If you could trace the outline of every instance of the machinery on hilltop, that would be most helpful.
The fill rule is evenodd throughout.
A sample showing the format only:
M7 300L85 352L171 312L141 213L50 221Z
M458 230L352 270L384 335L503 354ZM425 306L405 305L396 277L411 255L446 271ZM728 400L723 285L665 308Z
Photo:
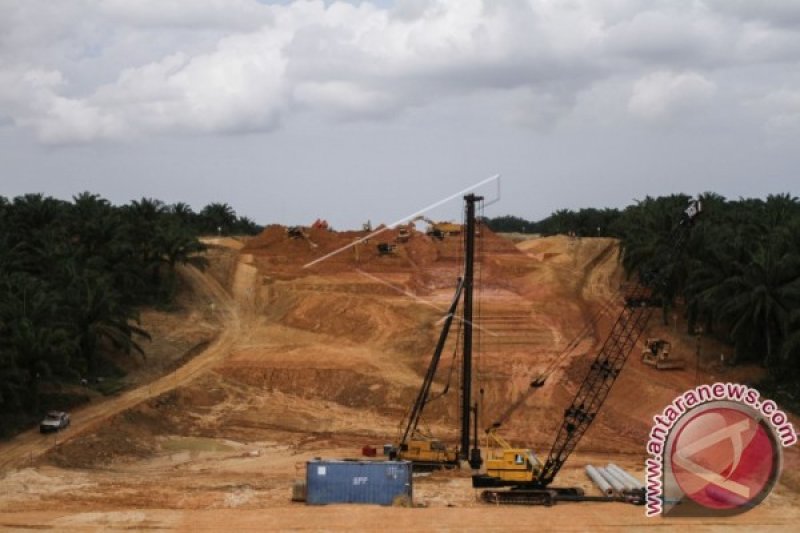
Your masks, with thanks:
M447 237L460 236L465 229L461 224L450 222L436 222L424 216L417 216L409 221L409 226L418 221L422 221L428 224L426 234L441 240ZM405 229L405 234L408 234L408 226ZM401 233L403 233L403 228L401 228Z
M485 433L498 447L491 450L486 458L486 471L472 476L473 486L477 488L508 488L503 490L487 490L482 493L483 501L495 503L520 504L552 504L559 500L573 501L592 498L583 496L581 489L550 487L556 476L596 417L628 357L645 328L655 306L661 305L658 290L671 273L663 268L658 271L640 274L640 284L624 298L623 308L570 405L564 410L562 423L546 459L542 461L530 449L513 447L496 433L499 428L521 401L515 402ZM701 211L700 200L692 200L673 232L671 254L679 253L687 239L692 224ZM531 389L538 389L544 385L547 373L530 383ZM643 504L643 495L632 495L629 501ZM668 266L670 260L661 262Z

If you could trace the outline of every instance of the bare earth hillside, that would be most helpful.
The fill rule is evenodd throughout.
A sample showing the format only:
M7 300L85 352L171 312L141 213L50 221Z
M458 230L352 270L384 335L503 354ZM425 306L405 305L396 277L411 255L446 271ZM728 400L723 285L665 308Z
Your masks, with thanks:
M290 503L291 485L307 459L357 457L365 443L378 447L395 440L403 417L417 392L462 266L461 241L457 236L440 241L416 232L391 255L379 256L375 244L396 239L393 230L313 265L303 267L363 236L362 232L311 231L306 238L289 239L284 227L272 226L248 242L221 238L212 243L211 266L205 273L186 267L180 272L190 291L184 312L169 320L152 316L153 326L167 324L150 349L155 353L178 341L188 355L159 377L142 378L141 386L73 412L73 426L63 433L44 437L32 430L0 445L0 529L39 529L320 530L588 530L680 525L708 531L738 525L754 529L791 530L800 519L800 455L795 447L787 451L781 483L761 506L736 518L671 521L645 518L643 508L619 503L565 503L551 507L503 508L479 503L467 472L441 472L414 480L415 509L362 506L311 507ZM590 333L561 361L543 388L529 398L503 427L503 437L546 454L562 415L619 310L622 276L616 243L609 239L542 238L513 243L482 228L479 242L476 375L482 426L488 427L588 324ZM556 480L559 485L578 485L595 494L583 471L583 465L615 462L643 477L646 438L652 417L680 393L703 381L754 381L759 369L723 367L718 361L724 347L704 338L699 372L695 369L696 338L685 335L680 318L666 327L654 316L647 335L668 338L689 363L684 371L660 372L641 363L635 349L600 415ZM444 351L436 391L450 380L451 392L429 405L424 423L436 436L456 440L458 418L456 341L453 335Z

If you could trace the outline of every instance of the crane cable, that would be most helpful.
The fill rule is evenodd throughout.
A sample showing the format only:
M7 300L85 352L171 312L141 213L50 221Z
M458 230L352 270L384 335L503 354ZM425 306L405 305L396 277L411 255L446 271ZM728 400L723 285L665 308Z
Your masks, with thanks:
M485 241L484 236L485 232L482 228L484 217L484 199L479 200L478 214L476 224L478 246L477 247L477 268L478 272L477 279L478 294L477 301L477 317L476 322L481 325L482 321L483 281L482 282L483 267L483 262ZM476 346L477 350L476 380L480 403L479 407L479 411L476 415L475 424L478 424L478 418L483 415L484 409L483 395L485 380L482 361L482 328L477 328L478 334Z
M505 410L497 419L487 431L498 428L507 421L510 416L537 390L543 386L551 374L556 370L567 355L571 354L574 349L590 334L594 326L601 316L610 312L613 299L608 299L601 307L590 319L579 332L561 351L556 357L530 384L529 388L509 406Z

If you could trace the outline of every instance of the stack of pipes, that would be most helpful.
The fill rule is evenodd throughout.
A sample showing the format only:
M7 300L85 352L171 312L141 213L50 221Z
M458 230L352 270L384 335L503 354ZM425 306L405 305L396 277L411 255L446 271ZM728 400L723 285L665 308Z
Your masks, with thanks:
M621 477L625 478L634 488L630 490L644 490L644 485L636 478L620 467L610 462L606 467L606 469L611 471Z
M603 493L607 496L612 496L615 490L609 483L605 478L599 471L600 469L596 468L591 465L587 465L585 469L588 476Z
M587 465L585 469L588 476L601 491L607 496L611 496L615 494L623 495L627 493L643 490L643 485L634 477L613 463L609 463L605 468Z

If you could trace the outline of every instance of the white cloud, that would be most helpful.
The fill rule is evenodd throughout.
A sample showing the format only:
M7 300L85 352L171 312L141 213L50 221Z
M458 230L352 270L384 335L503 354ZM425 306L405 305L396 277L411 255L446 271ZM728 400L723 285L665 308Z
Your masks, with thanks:
M696 72L675 73L668 71L659 71L645 75L634 83L627 109L634 115L645 120L660 120L669 118L677 114L696 108L709 100L714 94L716 90L715 84Z
M33 1L0 5L0 67L12 81L0 88L0 115L10 116L16 124L33 129L44 142L82 142L165 133L219 133L274 129L298 112L319 113L335 120L370 118L388 119L404 110L490 91L511 95L504 116L517 124L550 125L571 112L578 95L611 78L637 79L627 108L633 115L652 120L676 115L682 109L695 108L720 89L714 80L717 70L735 68L740 63L798 62L800 34L763 21L787 11L776 3L756 12L741 3L727 7L711 0L688 3L626 0L583 0L555 3L541 0L399 0L389 9L366 2L308 1L269 5L250 0L139 1L85 0L68 5ZM57 82L37 86L23 74L48 72Z
M172 27L203 28L254 29L259 27L272 19L272 13L269 6L249 0L103 0L98 3L98 11L116 22L144 27Z

